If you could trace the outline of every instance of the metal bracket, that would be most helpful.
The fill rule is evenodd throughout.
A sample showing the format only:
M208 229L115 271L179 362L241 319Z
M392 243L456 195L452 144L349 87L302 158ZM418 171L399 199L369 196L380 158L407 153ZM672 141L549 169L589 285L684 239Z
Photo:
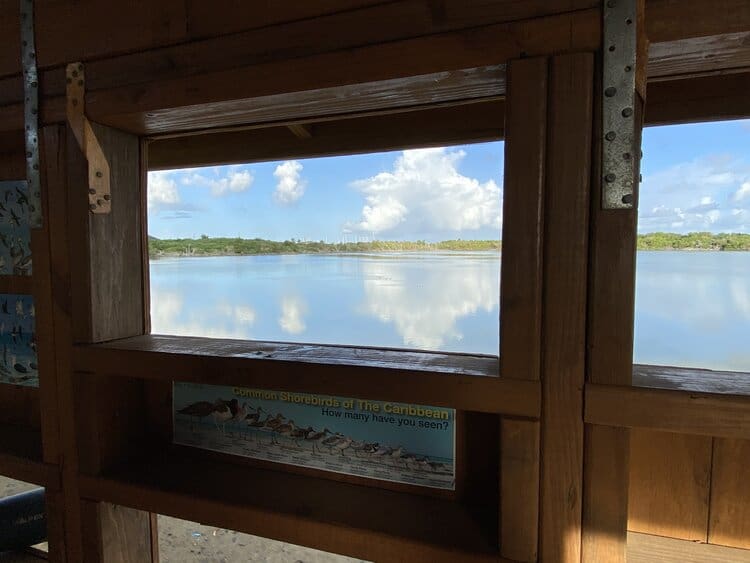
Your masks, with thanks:
M632 209L635 197L634 193L635 173L641 150L635 144L637 138L634 112L636 87L637 0L603 0L603 52L602 153L602 205L604 209Z
M21 36L21 60L23 72L24 98L25 145L26 152L27 180L29 189L28 198L28 205L29 223L31 227L42 227L42 217L38 132L38 77L34 31L34 7L33 0L20 0Z
M88 186L89 208L92 213L99 214L105 214L111 212L110 168L102 149L89 121L85 115L85 77L83 63L71 63L66 66L66 92L67 102L66 107L67 119L77 141L88 162Z

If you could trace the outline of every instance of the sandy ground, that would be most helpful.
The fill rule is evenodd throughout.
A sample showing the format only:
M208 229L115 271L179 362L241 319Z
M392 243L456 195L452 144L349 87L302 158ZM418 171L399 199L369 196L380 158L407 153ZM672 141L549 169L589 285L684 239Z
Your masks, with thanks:
M358 560L268 539L159 515L159 537L160 559L161 563L242 563L249 562L272 563L354 563ZM0 477L0 498L35 488L37 486ZM40 563L39 558L23 553L0 553L0 563Z

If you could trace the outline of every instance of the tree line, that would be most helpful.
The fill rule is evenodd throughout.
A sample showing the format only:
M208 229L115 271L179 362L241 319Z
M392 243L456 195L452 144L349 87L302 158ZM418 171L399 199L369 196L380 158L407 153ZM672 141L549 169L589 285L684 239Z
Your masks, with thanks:
M468 240L456 239L437 242L430 242L422 240L412 241L392 241L378 240L367 242L348 242L330 243L323 241L306 241L293 239L282 241L276 241L258 238L251 239L223 237L211 237L204 235L199 238L163 239L149 237L149 256L153 258L168 256L211 256L234 255L291 254L378 252L419 251L447 250L452 251L482 251L501 250L501 240ZM702 250L725 251L750 251L750 234L726 233L715 234L704 232L681 234L658 232L639 235L637 241L637 250Z

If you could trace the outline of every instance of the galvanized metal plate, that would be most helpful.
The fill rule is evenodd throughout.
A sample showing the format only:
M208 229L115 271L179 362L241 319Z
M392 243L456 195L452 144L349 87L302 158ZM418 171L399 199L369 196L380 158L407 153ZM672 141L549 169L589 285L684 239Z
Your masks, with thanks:
M109 165L89 121L85 115L85 70L82 63L71 63L66 66L66 95L67 99L66 112L69 124L87 160L88 166L88 184L87 189L89 200L89 210L95 214L105 214L111 212L110 181L110 170Z
M29 187L28 203L29 223L32 227L42 227L39 145L38 138L38 76L34 32L34 11L33 0L20 0L21 29L21 58L23 71L24 99L25 140L27 173Z
M604 209L629 209L633 207L636 160L639 156L639 150L635 145L636 135L634 110L635 105L636 55L636 28L637 0L604 0L603 16L604 32L603 54L602 161L602 205Z

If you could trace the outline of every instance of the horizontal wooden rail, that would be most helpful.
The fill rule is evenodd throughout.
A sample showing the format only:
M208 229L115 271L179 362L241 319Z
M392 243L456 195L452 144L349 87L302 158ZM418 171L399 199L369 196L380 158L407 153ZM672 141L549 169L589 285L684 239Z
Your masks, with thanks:
M537 419L540 411L540 390L538 382L499 377L497 357L352 347L258 342L190 337L147 335L93 345L80 345L75 348L73 362L76 371L96 374L173 381L186 381L220 385L234 385L415 403Z
M585 396L585 423L617 427L642 428L686 434L694 434L711 436L750 439L750 396L732 395L713 393L699 393L687 390L661 389L609 385L587 384Z
M458 502L347 484L321 479L200 459L177 453L169 453L158 458L127 466L103 477L79 476L81 495L92 500L103 501L204 523L367 559L392 559L397 552L404 561L497 561L497 546L494 540L486 536L468 509Z

